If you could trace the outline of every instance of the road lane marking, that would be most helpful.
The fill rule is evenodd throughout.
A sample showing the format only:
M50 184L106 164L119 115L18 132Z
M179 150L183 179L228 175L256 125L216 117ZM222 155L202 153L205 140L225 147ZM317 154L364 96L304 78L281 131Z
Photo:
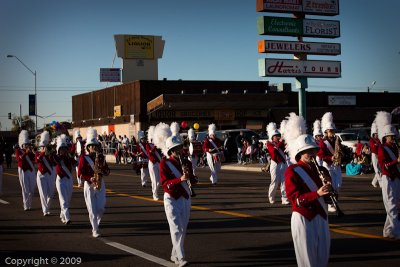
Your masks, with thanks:
M144 252L127 246L116 242L110 241L104 238L97 238L102 241L106 244L113 247L139 257L158 264L162 266L171 267L176 267L176 265L175 264L171 262Z

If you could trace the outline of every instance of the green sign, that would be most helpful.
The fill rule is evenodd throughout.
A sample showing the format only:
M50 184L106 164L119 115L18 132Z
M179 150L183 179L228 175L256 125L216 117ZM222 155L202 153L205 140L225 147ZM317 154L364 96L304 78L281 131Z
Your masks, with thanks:
M297 36L301 35L303 31L303 27L302 20L298 19L282 17L271 17L263 16L257 18L258 34L262 35L266 34L273 35L280 35Z

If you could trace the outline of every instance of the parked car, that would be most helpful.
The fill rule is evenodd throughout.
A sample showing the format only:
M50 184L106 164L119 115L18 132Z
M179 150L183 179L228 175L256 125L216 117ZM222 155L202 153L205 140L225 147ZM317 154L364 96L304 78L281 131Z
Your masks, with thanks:
M337 135L340 139L342 144L343 145L352 149L353 152L355 152L358 141L358 135L354 133L350 132L343 132L339 133L336 133L336 137ZM368 144L369 143L369 139L367 140L361 140L361 143L366 144L364 143Z
M369 141L371 129L370 127L361 127L357 128L347 128L341 131L344 133L353 133L357 135L362 141Z

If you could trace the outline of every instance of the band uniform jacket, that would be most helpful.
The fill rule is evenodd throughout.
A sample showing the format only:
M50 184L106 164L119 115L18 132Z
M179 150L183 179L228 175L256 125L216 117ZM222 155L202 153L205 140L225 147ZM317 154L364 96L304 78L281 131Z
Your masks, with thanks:
M86 181L90 184L92 183L91 178L94 177L94 171L90 165L85 158L86 157L90 157L94 164L95 162L95 157L96 157L95 153L91 153L87 155L82 155L79 157L78 172L78 177L85 180ZM103 170L102 171L105 175L109 175L110 170L107 163L105 161Z
M35 156L35 161L37 164L38 170L43 174L47 173L50 174L52 173L52 170L49 170L44 162L44 159L46 159L49 165L49 167L51 167L53 166L51 157L45 154L47 153L43 152L37 152Z
M146 143L145 147L146 151L149 156L149 161L150 161L155 164L160 162L156 154L156 150L161 158L162 158L162 154L160 149L158 149L155 145L150 143Z
M277 148L279 148L283 153L285 150L285 145L284 141L277 142L269 141L267 143L267 148L271 158L274 162L278 164L282 162L285 162L286 160L283 156L278 150Z
M322 160L326 162L329 165L333 163L332 156L333 158L333 155L325 143L326 140L329 142L333 149L335 148L335 139L330 140L330 139L323 139L319 144L320 148L318 152L317 151L317 156Z
M369 144L371 153L373 153L377 155L378 153L378 149L381 144L380 140L377 138L373 138L371 137L369 141Z
M203 144L203 151L206 152L212 153L212 154L217 152L219 151L212 152L208 151L211 149L215 149L214 145L210 142L210 138L214 142L218 149L222 148L223 143L219 138L215 137L214 138L206 137Z
M378 149L378 162L382 172L382 175L385 175L389 177L393 180L396 178L400 179L400 175L397 158L398 158L399 154L398 148L395 145L386 143L381 145ZM396 159L393 160L385 149L385 147L388 147L393 153Z
M33 164L34 164L35 158L35 154L29 150L28 151L19 149L16 149L15 153L18 164L18 167L22 169L24 171L35 171L33 170L32 170L30 165L27 160L26 157L29 157L32 163Z
M168 159L166 158L162 159L160 166L160 182L165 192L172 196L175 199L179 199L181 196L187 199L189 198L189 194L182 185L181 183L186 181L181 181L180 177L175 176L172 171L169 167L166 162L169 161L174 165L179 172L183 174L182 167L181 163L177 161L171 155ZM182 159L183 164L186 165L189 170L189 175L190 183L193 185L197 183L197 180L193 173L191 162L185 159Z
M67 177L68 178L72 178L74 177L69 177L62 167L61 162L62 160L68 170L72 173L72 170L73 168L76 164L77 163L73 157L67 156L56 156L55 160L57 164L56 167L56 174L61 178Z
M134 155L139 157L143 159L148 159L148 157L147 157L145 152L147 152L146 149L146 147L148 143L146 141L144 144L140 142L138 143L137 143L135 148L133 152ZM140 144L142 144L142 145L144 149L144 151L142 148Z
M285 176L286 194L292 205L292 211L297 212L304 216L304 217L310 221L319 214L322 218L327 219L327 214L324 207L323 208L318 200L319 197L316 191L311 191L304 181L294 169L294 168L298 166L304 170L314 182L318 188L322 187L323 185L322 181L316 168L316 166L307 164L301 161L296 164L291 164L285 172ZM330 177L328 171L324 167L318 166L323 172L326 176ZM324 197L325 202L328 202L328 198Z

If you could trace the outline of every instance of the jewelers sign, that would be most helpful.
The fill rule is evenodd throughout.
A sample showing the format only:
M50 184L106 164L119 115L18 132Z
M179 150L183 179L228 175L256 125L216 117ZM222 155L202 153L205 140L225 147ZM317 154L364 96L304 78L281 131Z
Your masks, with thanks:
M285 54L300 53L318 55L341 55L341 43L326 43L304 42L280 41L276 40L258 40L258 53L283 53Z
M335 38L340 37L340 22L333 20L300 19L284 17L278 17L262 16L257 18L257 24L258 34L263 35L275 35L298 36L312 37Z
M269 58L259 59L259 76L267 77L303 77L326 78L337 78L341 77L341 61L332 61L306 60L308 61L298 60L275 59Z

